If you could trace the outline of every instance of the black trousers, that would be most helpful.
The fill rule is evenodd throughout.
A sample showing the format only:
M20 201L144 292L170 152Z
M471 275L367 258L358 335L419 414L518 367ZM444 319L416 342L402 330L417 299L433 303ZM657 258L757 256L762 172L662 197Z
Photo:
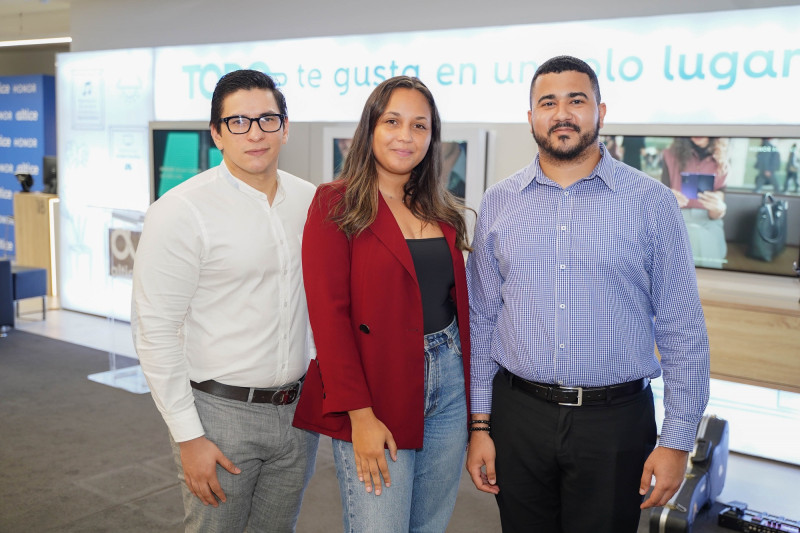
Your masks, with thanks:
M638 491L644 463L655 446L656 430L652 390L649 386L641 392L600 406L568 407L535 398L511 386L502 370L493 382L492 435L496 448L496 468L499 491L497 498L504 533L636 533L638 526L642 499Z

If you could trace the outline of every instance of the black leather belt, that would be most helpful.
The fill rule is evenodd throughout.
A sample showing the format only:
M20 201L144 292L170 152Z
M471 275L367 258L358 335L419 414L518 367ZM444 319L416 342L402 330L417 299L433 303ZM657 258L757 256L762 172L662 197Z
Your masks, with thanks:
M649 384L649 379L645 378L612 386L600 387L562 387L555 385L536 383L518 377L507 370L503 369L510 385L532 396L553 403L569 406L596 405L605 404L613 400L635 394L645 389Z
M211 380L198 383L190 380L191 387L206 393L216 396L228 399L251 403L271 403L274 405L284 405L291 404L298 398L303 379L301 379L290 387L279 389L261 389L227 385Z

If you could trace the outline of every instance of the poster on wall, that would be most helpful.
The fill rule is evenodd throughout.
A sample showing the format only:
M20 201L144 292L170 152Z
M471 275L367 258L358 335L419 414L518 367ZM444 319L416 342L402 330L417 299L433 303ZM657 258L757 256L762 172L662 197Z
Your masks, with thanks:
M486 184L486 174L488 145L491 133L486 129L444 124L442 128L441 154L442 158L441 166L442 172L440 178L446 188L467 206L477 212ZM339 176L345 159L349 151L356 125L328 127L323 128L322 171L323 182L331 181ZM468 218L473 218L473 214L469 211Z
M110 231L138 231L137 225L127 221L138 219L149 205L149 159L148 124L152 117L152 49L58 54L57 78L59 163L61 208L60 222L61 306L66 309L129 321L131 281L128 275L131 246L121 246L128 241L119 237L110 239Z

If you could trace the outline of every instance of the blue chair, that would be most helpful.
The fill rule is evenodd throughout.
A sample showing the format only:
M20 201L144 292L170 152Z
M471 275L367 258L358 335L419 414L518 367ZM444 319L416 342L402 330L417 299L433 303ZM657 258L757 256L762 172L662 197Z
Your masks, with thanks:
M5 336L5 331L10 328L14 328L14 308L13 285L13 280L11 262L8 260L0 260L0 336Z
M15 265L12 266L13 288L13 297L14 301L29 298L42 297L42 320L46 318L47 273L46 268L30 267ZM17 303L16 316L19 317L19 306Z

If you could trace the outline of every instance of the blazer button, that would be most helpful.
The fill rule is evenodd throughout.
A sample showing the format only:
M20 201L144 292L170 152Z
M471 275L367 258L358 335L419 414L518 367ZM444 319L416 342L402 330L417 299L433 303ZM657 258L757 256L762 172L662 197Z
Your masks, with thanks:
M360 330L364 333L369 334L370 332L370 331L369 327L365 324L361 324L359 327Z

